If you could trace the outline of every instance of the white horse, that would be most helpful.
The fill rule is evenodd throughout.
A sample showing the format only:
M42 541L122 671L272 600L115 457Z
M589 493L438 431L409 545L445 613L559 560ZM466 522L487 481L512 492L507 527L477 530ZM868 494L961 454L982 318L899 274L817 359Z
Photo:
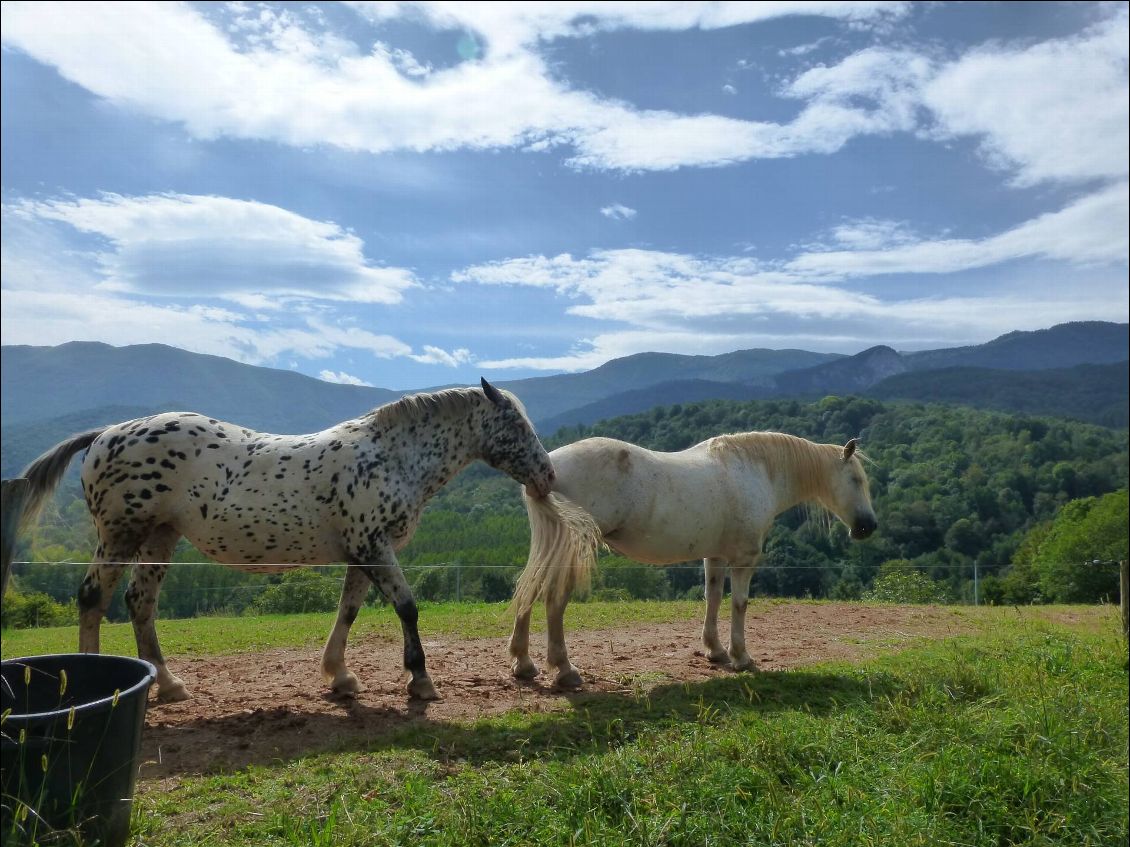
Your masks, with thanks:
M317 433L293 436L264 434L186 411L158 414L74 436L47 451L23 472L30 484L21 524L31 523L61 479L73 455L85 449L81 483L101 541L79 591L81 652L98 653L100 624L125 567L135 563L125 597L135 632L138 655L157 666L158 696L167 701L188 698L183 682L167 670L154 627L157 595L177 541L183 536L215 561L247 570L278 571L281 565L348 564L338 616L323 653L322 670L336 694L353 695L361 689L357 677L345 666L345 640L372 581L394 607L403 625L405 668L412 673L409 695L428 700L437 696L427 672L417 627L418 609L395 555L411 540L426 501L472 460L481 459L525 485L528 497L545 497L554 478L554 470L519 401L483 380L481 389L454 389L407 397Z
M711 662L729 662L738 670L753 668L744 634L749 583L775 516L797 504L816 502L848 525L852 539L866 539L878 527L855 438L843 446L819 444L786 434L753 432L718 436L677 453L661 453L609 438L588 438L549 453L557 475L552 494L542 499L525 498L532 534L529 561L518 582L514 602L516 619L509 646L514 676L531 679L539 670L529 657L529 627L532 604L540 598L546 602L548 661L557 671L556 685L567 688L581 685L580 672L570 664L564 638L563 616L572 588L587 584L601 542L634 561L662 566L700 557L704 559L706 606L702 640ZM718 638L717 619L727 566L731 573L732 603L730 646L728 654Z

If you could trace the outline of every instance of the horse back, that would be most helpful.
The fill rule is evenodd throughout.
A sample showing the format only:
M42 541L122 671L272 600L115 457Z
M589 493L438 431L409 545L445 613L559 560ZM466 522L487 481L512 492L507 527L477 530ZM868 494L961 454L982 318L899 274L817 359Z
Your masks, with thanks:
M729 487L724 479L725 470L712 461L706 451L696 447L676 453L662 453L613 439L592 437L561 448L550 453L557 476L554 489L590 512L611 544L617 535L640 534L655 535L661 528L672 527L678 532L685 532L687 523L711 533L721 532L721 509Z
M107 428L91 446L83 462L82 481L87 502L102 536L120 536L125 547L158 525L169 525L220 562L288 561L337 560L342 556L329 531L332 521L330 501L343 442L332 440L333 430L302 436L285 436L261 433L191 412L170 412L129 421Z

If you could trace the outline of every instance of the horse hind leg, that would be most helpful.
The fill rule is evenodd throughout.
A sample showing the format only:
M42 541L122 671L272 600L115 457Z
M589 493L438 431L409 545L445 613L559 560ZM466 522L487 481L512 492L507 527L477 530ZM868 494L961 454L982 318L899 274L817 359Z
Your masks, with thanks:
M555 685L563 689L575 689L582 686L583 680L579 670L570 663L564 636L564 612L568 602L568 595L562 597L546 600L547 626L547 662L557 670Z
M100 652L100 624L112 600L113 594L126 566L136 554L136 547L112 546L103 541L99 544L92 562L88 568L78 590L77 601L79 612L79 652L96 654Z
M190 696L182 680L171 673L168 669L159 644L155 626L157 599L161 585L180 534L169 525L162 525L151 532L139 551L139 561L135 566L124 598L131 617L139 658L152 663L157 671L158 699L165 702L184 701Z
M704 573L706 609L702 632L702 641L708 660L713 663L727 663L730 658L719 638L717 629L718 613L721 603L725 579L726 561L716 558L705 558L704 563Z
M511 665L512 674L515 678L527 680L535 678L539 672L537 665L533 662L529 655L529 633L532 610L527 608L524 612L516 615L513 630L508 645L509 652L512 660Z

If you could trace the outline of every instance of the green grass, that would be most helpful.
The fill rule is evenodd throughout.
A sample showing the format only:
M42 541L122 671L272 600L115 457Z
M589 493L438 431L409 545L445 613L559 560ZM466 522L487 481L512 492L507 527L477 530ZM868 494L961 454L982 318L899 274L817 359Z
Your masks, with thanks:
M227 655L278 648L321 647L335 619L335 613L320 613L158 620L158 632L163 652L169 656ZM425 603L420 604L420 631L426 637L457 635L468 638L508 636L513 621L506 603ZM573 603L568 609L569 628L602 628L637 623L656 623L688 619L701 613L702 603L691 601L654 602L628 601L616 603ZM78 626L66 626L35 629L3 630L3 658L77 651ZM402 638L399 620L390 606L363 608L351 629L351 642L370 636L398 641ZM101 651L119 655L136 655L132 625L103 623L101 630ZM540 606L535 612L531 628L540 629L545 616Z
M888 652L858 664L829 663L791 671L725 676L698 684L666 684L643 678L632 695L599 693L569 697L565 709L544 713L515 712L474 722L438 721L381 734L362 750L317 755L233 773L141 784L135 807L135 842L152 847L191 845L725 845L1120 845L1128 841L1128 658L1113 609L1080 607L963 609L948 610L965 634L890 652L890 643L871 644ZM257 619L169 621L162 634L180 652L222 652L322 642L331 615L307 615ZM699 617L699 603L576 603L569 608L571 629ZM504 605L425 606L428 631L499 637L509 629ZM399 639L396 619L378 608L358 619L359 630ZM5 655L36 651L70 632L35 631L15 650L5 632Z
M828 664L792 671L726 677L695 685L662 685L632 696L601 694L577 697L566 711L547 714L514 713L476 723L432 723L426 733L408 728L384 737L366 751L314 756L273 767L257 766L230 775L190 778L144 790L137 804L136 837L145 845L503 845L616 844L647 845L770 844L815 845L1112 845L1127 843L1127 652L1110 615L1099 632L1089 619L1074 627L1004 610L989 614L985 633L922 645L858 665Z

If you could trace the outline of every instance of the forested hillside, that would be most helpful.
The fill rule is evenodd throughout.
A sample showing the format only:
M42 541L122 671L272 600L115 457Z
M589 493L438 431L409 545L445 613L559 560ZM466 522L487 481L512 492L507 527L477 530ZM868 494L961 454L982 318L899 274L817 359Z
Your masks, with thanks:
M880 527L867 543L851 543L842 528L809 518L801 508L782 516L773 532L753 589L760 595L856 597L872 585L881 568L916 570L936 581L948 598L969 600L975 561L982 577L1004 574L1030 528L1054 519L1065 503L1126 488L1128 475L1127 433L1086 424L943 406L831 396L813 404L789 400L741 402L716 401L659 408L587 427L567 428L546 440L549 448L593 435L614 437L661 450L679 450L718 433L771 429L836 444L861 435ZM416 537L400 556L422 598L506 598L526 554L529 532L516 483L476 463L432 500ZM280 578L248 576L221 567L174 566L161 601L162 614L191 614L215 609L242 610ZM606 555L594 589L602 596L666 597L692 595L702 590L699 564L663 569L637 565ZM87 560L94 546L89 520L73 486L63 490L61 508L21 545L19 558ZM73 596L80 573L51 565L18 566L18 580L23 591L42 590L65 602ZM200 561L197 552L182 548L181 561ZM324 589L321 604L333 606L334 592ZM122 615L119 598L112 613Z
M894 398L988 408L1026 415L1043 415L1071 418L1114 428L1124 428L1129 424L1127 403L1130 361L1108 364L1088 364L1036 371L1011 371L983 368L958 367L898 374L870 387L866 394L885 400Z

